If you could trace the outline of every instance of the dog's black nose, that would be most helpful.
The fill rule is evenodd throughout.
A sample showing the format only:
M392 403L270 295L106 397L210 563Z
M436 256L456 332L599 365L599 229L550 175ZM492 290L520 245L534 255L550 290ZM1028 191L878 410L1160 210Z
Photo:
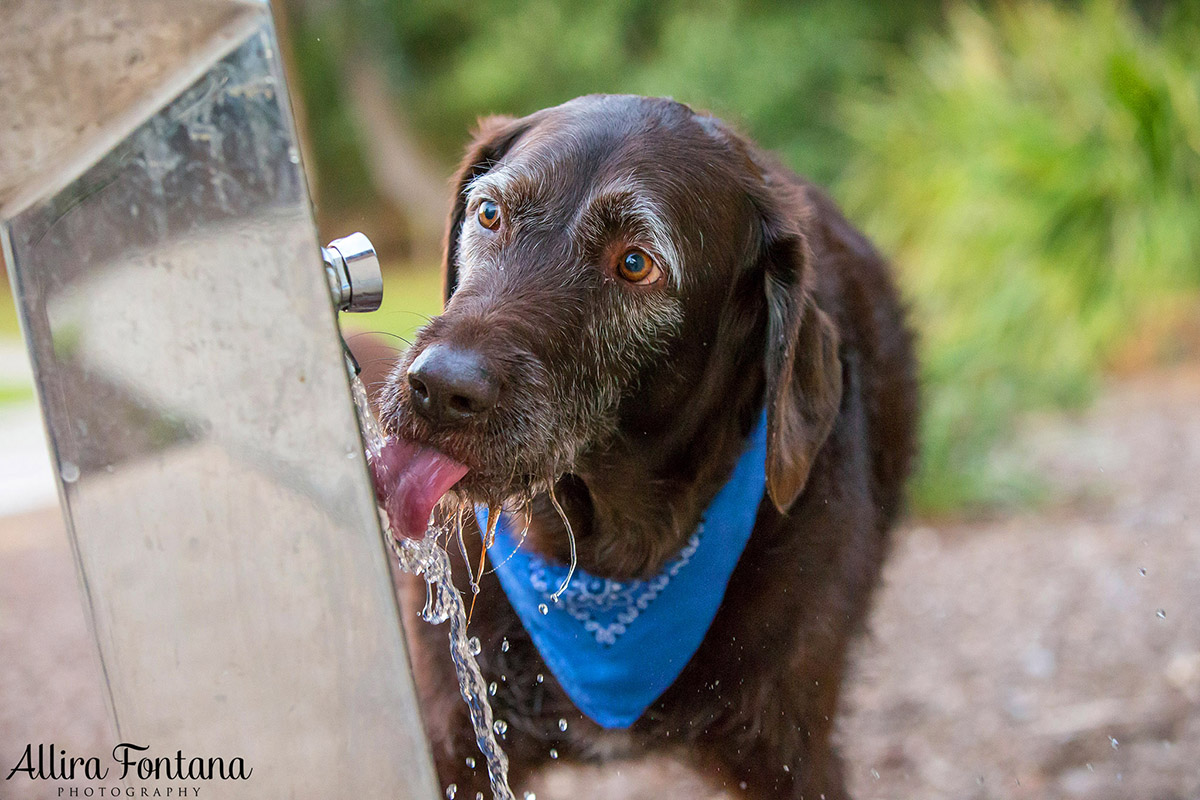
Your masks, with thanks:
M498 383L488 369L482 356L475 350L458 348L444 344L434 344L426 349L414 360L407 373L414 405L418 412L432 421L446 423L460 422L486 414L496 403L499 393Z

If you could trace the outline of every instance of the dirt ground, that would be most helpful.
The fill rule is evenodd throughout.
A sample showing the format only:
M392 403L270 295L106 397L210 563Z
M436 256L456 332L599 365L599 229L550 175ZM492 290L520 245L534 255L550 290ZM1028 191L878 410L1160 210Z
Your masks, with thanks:
M1058 798L1180 800L1200 798L1200 492L1200 370L1194 367L1141 378L1112 387L1086 416L1072 420L1044 420L1030 426L1016 449L1050 484L1056 501L1039 511L975 524L912 524L899 539L872 622L873 638L864 643L842 732L858 798Z
M1046 477L1053 499L1038 509L984 521L910 521L899 534L872 620L872 635L860 646L840 731L854 794L861 800L913 798L1087 798L1091 800L1199 800L1200 794L1200 475L1200 364L1116 383L1086 415L1033 421L1010 452ZM87 637L64 535L56 510L0 519L0 753L7 755L19 743L55 740L77 751L99 751L109 738L98 693L98 667ZM538 797L698 798L704 795L677 765L651 764L550 775L537 786Z

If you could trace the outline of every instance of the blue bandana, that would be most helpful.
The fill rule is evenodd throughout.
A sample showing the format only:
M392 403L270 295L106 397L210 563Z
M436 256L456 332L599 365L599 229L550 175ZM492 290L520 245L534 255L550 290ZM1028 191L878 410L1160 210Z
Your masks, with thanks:
M567 568L519 547L522 525L502 514L489 555L506 595L552 673L578 709L605 729L628 728L673 683L700 645L722 601L729 578L750 537L765 487L766 416L764 411L730 477L704 513L700 525L681 550L657 575L647 580L616 581L577 571L557 603L551 597L566 577ZM487 508L476 508L480 527L486 531Z

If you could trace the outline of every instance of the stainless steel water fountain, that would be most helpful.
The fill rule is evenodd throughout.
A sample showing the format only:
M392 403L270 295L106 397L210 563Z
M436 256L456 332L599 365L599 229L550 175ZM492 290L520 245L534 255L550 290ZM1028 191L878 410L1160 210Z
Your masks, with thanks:
M431 798L438 794L418 710L339 340L335 308L367 311L380 303L378 261L361 233L331 243L321 259L269 7L249 0L14 0L3 4L0 31L0 237L21 316L60 481L60 494L105 675L106 691L119 740L140 743L157 753L238 756L254 769L249 781L209 792L220 797Z

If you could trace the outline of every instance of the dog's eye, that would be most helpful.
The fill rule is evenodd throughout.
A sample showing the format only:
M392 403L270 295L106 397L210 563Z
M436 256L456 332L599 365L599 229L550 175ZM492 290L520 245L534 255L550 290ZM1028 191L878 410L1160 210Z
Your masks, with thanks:
M618 272L623 279L638 284L650 284L656 282L661 276L661 271L650 256L641 250L635 249L627 251L622 257L618 265Z
M481 225L489 230L493 229L498 225L500 218L500 208L496 202L489 200L484 200L480 205L478 211L478 220Z

